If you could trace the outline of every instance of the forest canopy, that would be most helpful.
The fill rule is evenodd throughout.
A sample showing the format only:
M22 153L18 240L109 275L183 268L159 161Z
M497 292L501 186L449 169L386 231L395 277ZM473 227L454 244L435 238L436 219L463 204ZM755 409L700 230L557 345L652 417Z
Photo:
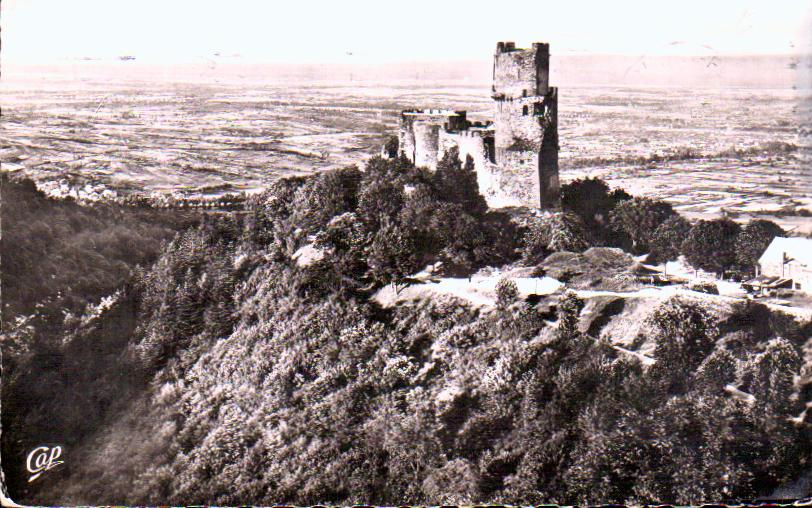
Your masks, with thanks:
M14 500L74 504L373 504L667 502L684 504L765 496L811 467L809 428L795 423L807 399L799 381L808 375L810 325L757 303L722 303L699 296L678 296L634 304L607 300L588 302L569 290L533 302L522 299L511 279L499 280L497 305L486 310L452 297L437 297L384 308L371 297L382 287L407 285L415 272L433 264L440 276L465 277L483 267L537 263L552 252L622 241L636 249L662 244L663 256L674 255L673 235L662 228L685 229L668 206L635 199L591 181L583 192L603 196L599 205L513 220L507 213L487 210L467 163L452 155L432 174L402 159L372 158L364 171L351 167L277 181L267 190L250 198L243 213L208 214L180 227L122 213L117 224L151 239L124 257L128 284L81 291L98 298L114 293L104 308L77 304L73 319L50 319L51 331L34 350L18 347L4 386L3 429L17 438L3 441L3 457L21 457L33 443L61 441L77 460L47 483L27 486L20 463L4 463ZM642 325L622 348L587 314L599 315L598 304L618 314L625 304ZM40 213L63 214L66 224L86 211L49 201L29 188L17 220ZM52 229L53 241L64 242L78 229L67 225ZM86 212L94 220L92 230L105 231L102 212ZM5 242L2 260L22 263ZM651 235L635 237L634 223L644 223ZM10 195L4 182L3 224ZM708 233L696 230L696 250ZM648 351L645 362L627 348ZM579 195L578 186L566 188L565 197ZM26 247L50 252L45 244Z

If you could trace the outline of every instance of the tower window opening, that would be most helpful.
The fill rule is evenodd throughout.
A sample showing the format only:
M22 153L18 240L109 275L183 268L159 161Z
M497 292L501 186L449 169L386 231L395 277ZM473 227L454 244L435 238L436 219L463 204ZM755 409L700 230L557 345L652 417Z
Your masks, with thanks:
M525 116L529 115L528 114L528 107L526 104L522 109L522 114Z

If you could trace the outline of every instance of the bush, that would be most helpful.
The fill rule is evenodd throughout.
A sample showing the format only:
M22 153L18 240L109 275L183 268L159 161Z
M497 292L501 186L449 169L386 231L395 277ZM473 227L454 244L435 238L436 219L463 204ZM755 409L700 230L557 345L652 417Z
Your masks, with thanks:
M575 214L564 212L545 212L543 216L533 219L523 237L522 244L522 256L525 264L536 264L543 260L547 255L553 252L565 251L580 252L588 248L587 235L582 220Z
M674 378L678 381L687 378L704 359L706 355L713 347L718 337L718 330L711 316L700 303L673 296L661 304L647 320L644 326L656 344L655 357L660 365L667 366L667 370L682 374Z
M708 294L719 295L719 291L716 283L707 281L697 281L691 283L687 285L687 289L698 292Z
M652 261L665 263L677 259L680 253L681 245L690 232L691 225L686 219L679 215L673 215L657 227L654 231L650 239L651 259Z
M512 279L506 278L500 278L495 286L496 302L498 308L505 309L518 300L519 293L516 283Z
M734 266L736 262L736 240L741 229L738 224L728 219L717 219L715 220L701 220L692 227L687 237L682 244L681 249L687 260L692 266L718 274L722 274L726 270Z
M643 197L643 198L636 197L629 200L624 200L617 203L610 213L610 225L612 229L628 236L632 241L632 248L635 253L643 253L649 249L649 244L656 229L667 220L676 214L671 205L666 202Z
M740 267L750 273L754 273L758 260L775 237L783 236L786 234L783 229L772 221L764 220L751 220L742 230L738 235L736 242L736 260Z

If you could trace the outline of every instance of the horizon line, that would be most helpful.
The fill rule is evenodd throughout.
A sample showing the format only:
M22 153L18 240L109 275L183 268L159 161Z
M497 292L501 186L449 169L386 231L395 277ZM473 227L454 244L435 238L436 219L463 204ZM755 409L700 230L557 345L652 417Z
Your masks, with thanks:
M0 68L4 65L25 66L86 63L108 63L137 64L142 63L176 65L190 65L207 63L224 64L238 63L255 64L300 65L380 65L405 64L435 64L481 62L491 61L491 58L433 59L362 60L352 61L352 56L348 56L346 61L328 60L304 60L298 61L265 59L238 55L200 55L187 58L171 60L157 59L151 56L139 56L135 54L123 54L114 56L89 56L63 57L50 60L28 61L6 57L0 61ZM769 53L662 54L596 53L579 52L559 53L551 53L551 58L591 57L596 58L608 57L615 58L648 58L665 59L688 58L783 58L812 59L812 50L801 53L791 52Z

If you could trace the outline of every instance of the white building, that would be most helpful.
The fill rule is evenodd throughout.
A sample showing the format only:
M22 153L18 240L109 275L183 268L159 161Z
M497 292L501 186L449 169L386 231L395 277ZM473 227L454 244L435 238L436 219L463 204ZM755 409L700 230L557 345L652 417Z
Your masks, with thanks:
M812 239L776 237L771 243L759 259L760 274L764 277L776 277L789 280L793 289L800 290L812 295Z

